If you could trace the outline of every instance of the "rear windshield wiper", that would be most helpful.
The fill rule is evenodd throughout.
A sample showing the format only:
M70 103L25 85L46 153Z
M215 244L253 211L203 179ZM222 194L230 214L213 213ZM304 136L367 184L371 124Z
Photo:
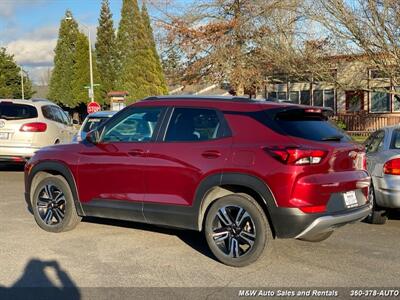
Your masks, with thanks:
M341 139L345 136L339 135L335 136L331 136L327 137L321 139L321 141L341 141Z

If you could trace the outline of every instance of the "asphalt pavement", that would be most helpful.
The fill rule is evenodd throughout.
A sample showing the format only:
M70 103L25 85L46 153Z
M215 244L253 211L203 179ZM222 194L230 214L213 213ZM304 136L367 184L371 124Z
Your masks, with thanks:
M75 287L296 287L400 287L400 213L394 213L385 225L371 225L363 223L348 225L337 231L327 240L319 243L312 243L295 240L275 240L274 250L270 258L244 268L233 268L225 266L215 260L210 252L202 235L196 232L168 229L143 224L99 219L85 219L73 231L57 234L45 232L37 226L32 216L26 208L23 195L23 173L21 168L5 167L0 170L0 286L4 288L15 287L44 287L61 285Z

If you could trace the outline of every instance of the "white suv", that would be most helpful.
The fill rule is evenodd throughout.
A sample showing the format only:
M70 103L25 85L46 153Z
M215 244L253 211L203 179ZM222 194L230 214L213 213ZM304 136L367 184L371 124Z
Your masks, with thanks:
M9 99L0 99L0 162L24 162L33 155L35 151L45 146L61 143L69 143L75 132L71 121L69 117L60 107L48 100L44 99L21 100Z

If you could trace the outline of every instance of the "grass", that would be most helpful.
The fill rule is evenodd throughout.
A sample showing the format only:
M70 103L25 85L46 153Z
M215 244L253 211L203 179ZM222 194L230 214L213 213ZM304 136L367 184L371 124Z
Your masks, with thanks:
M359 143L361 144L362 143L368 138L368 136L360 135L351 135L351 136L353 139L354 140Z

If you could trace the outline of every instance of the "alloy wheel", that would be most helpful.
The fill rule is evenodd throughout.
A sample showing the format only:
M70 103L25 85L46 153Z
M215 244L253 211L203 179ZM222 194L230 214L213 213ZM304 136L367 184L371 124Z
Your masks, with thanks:
M212 227L212 237L214 242L222 253L227 256L233 258L238 258L246 254L252 249L256 239L256 229L251 215L242 207L230 205L231 206L225 206L219 209L213 220Z
M40 217L46 225L55 225L60 224L63 220L65 215L65 211L66 201L64 193L56 186L51 184L48 184L43 187L39 193L37 201L37 206L38 212Z

